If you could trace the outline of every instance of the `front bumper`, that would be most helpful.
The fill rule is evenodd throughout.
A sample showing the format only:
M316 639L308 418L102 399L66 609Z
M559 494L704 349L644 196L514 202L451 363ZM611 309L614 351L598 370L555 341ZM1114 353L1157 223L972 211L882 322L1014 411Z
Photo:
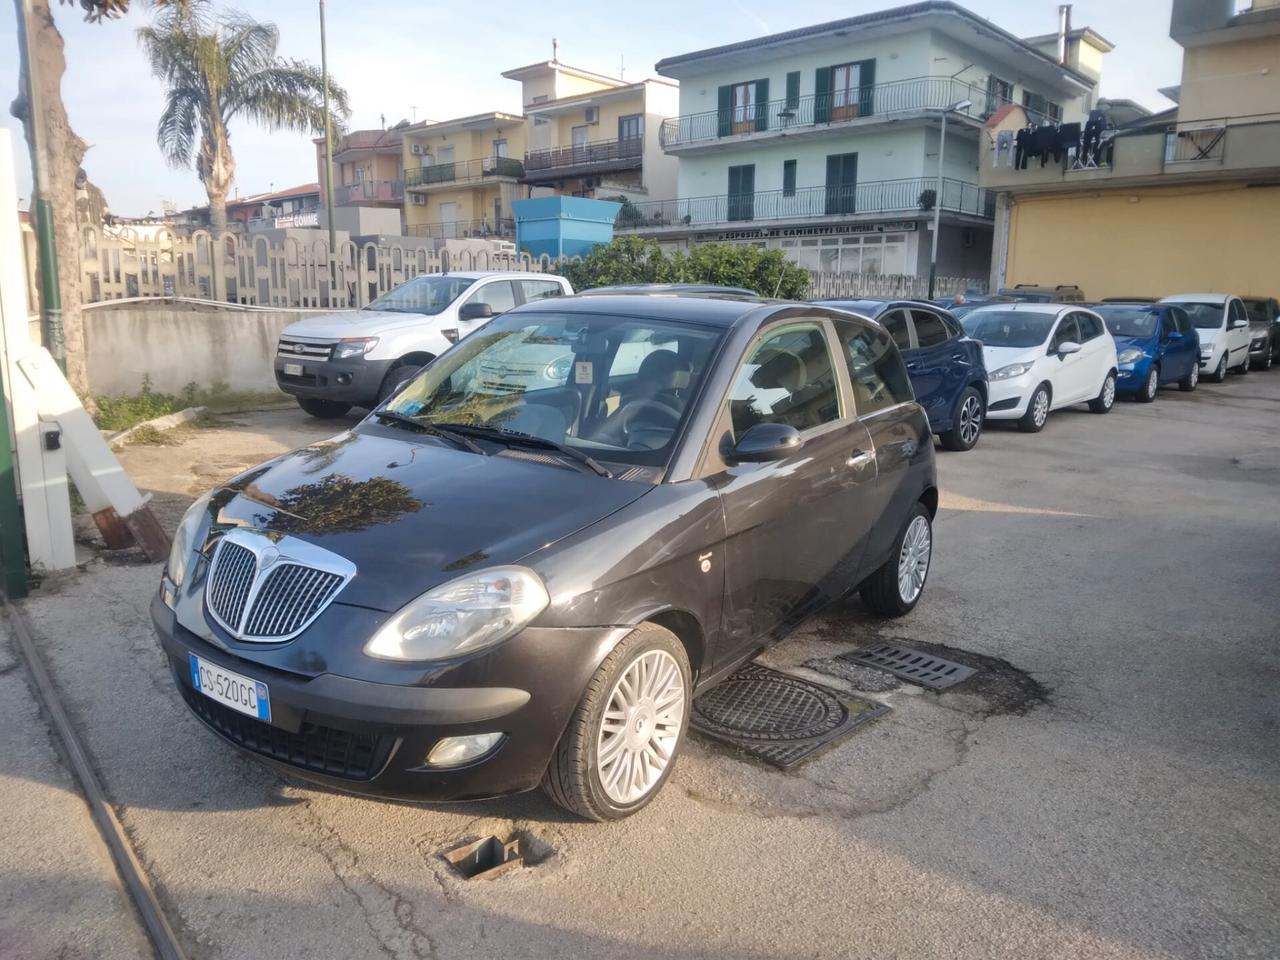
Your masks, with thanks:
M375 360L360 358L321 361L276 355L274 362L275 379L280 390L295 397L323 399L367 406L375 402L384 377L395 361L391 359ZM301 367L301 373L286 373L286 364Z
M184 627L157 593L151 605L152 618L179 692L196 717L227 741L281 771L324 786L377 797L404 800L471 800L515 793L537 787L553 751L596 666L629 628L529 628L510 640L473 658L464 674L489 673L494 685L460 686L393 684L324 673L308 676L270 667L208 642ZM271 723L242 715L194 690L189 663L191 654L268 685L271 706ZM424 758L441 738L493 732L505 734L497 749L467 765L451 768L427 768ZM521 677L526 690L511 681Z
M1149 357L1145 357L1139 361L1118 365L1116 383L1116 392L1127 394L1137 393L1144 389L1149 376L1153 360Z
M1273 351L1270 341L1265 337L1255 339L1250 342L1249 354L1251 358L1262 360Z
M1028 373L1020 377L1003 380L990 380L988 390L988 401L985 418L991 420L1018 420L1026 413L1035 384L1034 377Z

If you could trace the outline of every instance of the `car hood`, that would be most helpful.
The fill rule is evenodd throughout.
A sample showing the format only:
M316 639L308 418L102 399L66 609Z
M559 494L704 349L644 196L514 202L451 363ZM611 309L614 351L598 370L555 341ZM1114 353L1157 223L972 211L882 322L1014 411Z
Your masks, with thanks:
M1016 363L1032 363L1043 354L1045 348L1042 344L1034 347L997 347L983 344L983 355L986 368L989 372L993 372L1005 366Z
M1145 337L1123 336L1114 336L1115 346L1118 353L1129 347L1136 347L1145 351L1153 346L1154 342L1153 338Z
M432 315L399 313L382 311L350 310L309 317L290 324L281 332L283 337L296 337L322 339L339 339L346 337L374 335L378 332L419 325L436 318Z
M1214 344L1219 337L1224 332L1219 328L1212 328L1206 329L1197 327L1196 331L1198 335L1199 341L1202 346Z
M218 528L242 527L290 535L332 551L356 564L358 573L338 597L341 603L392 611L434 586L473 570L514 562L613 513L652 489L652 484L615 480L501 454L486 456L449 448L428 439L403 440L357 429L270 461L234 479L228 486L233 495L216 497Z

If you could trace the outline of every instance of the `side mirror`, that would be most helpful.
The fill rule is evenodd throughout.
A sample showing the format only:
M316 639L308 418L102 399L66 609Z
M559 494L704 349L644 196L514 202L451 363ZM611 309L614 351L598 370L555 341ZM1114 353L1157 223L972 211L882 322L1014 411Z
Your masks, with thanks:
M489 304L481 302L472 302L463 305L459 310L459 320L476 320L492 318L495 314L492 308Z
M761 423L751 427L731 449L728 453L727 459L731 462L764 462L780 460L799 449L804 444L796 427L785 424Z
M1079 343L1072 341L1066 341L1059 345L1057 352L1059 357L1080 352L1082 348Z
M1228 329L1238 329L1247 326L1247 321L1237 319L1231 322L1230 323Z
M1176 331L1166 331L1165 338L1170 341L1179 341L1184 339L1184 335L1180 332Z

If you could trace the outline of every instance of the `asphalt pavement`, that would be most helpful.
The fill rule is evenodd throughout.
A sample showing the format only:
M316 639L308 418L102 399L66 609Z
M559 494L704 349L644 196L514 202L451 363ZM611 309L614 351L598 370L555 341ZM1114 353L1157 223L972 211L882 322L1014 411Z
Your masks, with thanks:
M536 794L481 804L409 806L355 798L286 781L216 740L181 705L152 636L146 610L159 569L94 561L85 574L48 583L24 606L103 781L192 958L785 958L1273 958L1280 955L1280 650L1280 373L1255 373L1185 394L1165 389L1153 405L1120 402L1109 416L1062 411L1035 437L997 425L970 454L938 453L944 505L937 524L935 561L922 605L907 619L887 624L868 619L855 599L828 613L765 657L786 670L886 638L938 644L1005 661L1043 687L1043 699L1007 700L981 684L938 695L908 685L869 695L893 712L787 775L744 760L707 741L692 739L664 793L640 815L612 826L574 822ZM5 737L0 809L66 808L30 829L56 833L58 850L93 849L92 830L75 831L78 797L51 755L47 733L14 674L0 669L0 707ZM98 855L33 857L11 838L0 846L4 922L75 907L85 922L128 927L129 915ZM222 466L315 437L318 424L290 411L241 417L223 442L207 432L161 454L125 453L142 485L176 499L217 478L213 446L240 445ZM489 881L461 881L439 855L457 842L485 833L519 834L538 863ZM45 952L0 947L0 956L56 957L56 929Z

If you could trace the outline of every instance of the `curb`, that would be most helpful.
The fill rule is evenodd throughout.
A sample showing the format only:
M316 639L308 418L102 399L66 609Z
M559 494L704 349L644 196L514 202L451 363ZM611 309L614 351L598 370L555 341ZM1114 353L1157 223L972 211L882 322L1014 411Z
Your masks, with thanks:
M153 428L157 430L169 430L195 419L206 411L204 406L197 406L184 409L175 413L151 419L115 433L106 438L109 446L113 449L118 449L126 443L132 435L144 428Z

